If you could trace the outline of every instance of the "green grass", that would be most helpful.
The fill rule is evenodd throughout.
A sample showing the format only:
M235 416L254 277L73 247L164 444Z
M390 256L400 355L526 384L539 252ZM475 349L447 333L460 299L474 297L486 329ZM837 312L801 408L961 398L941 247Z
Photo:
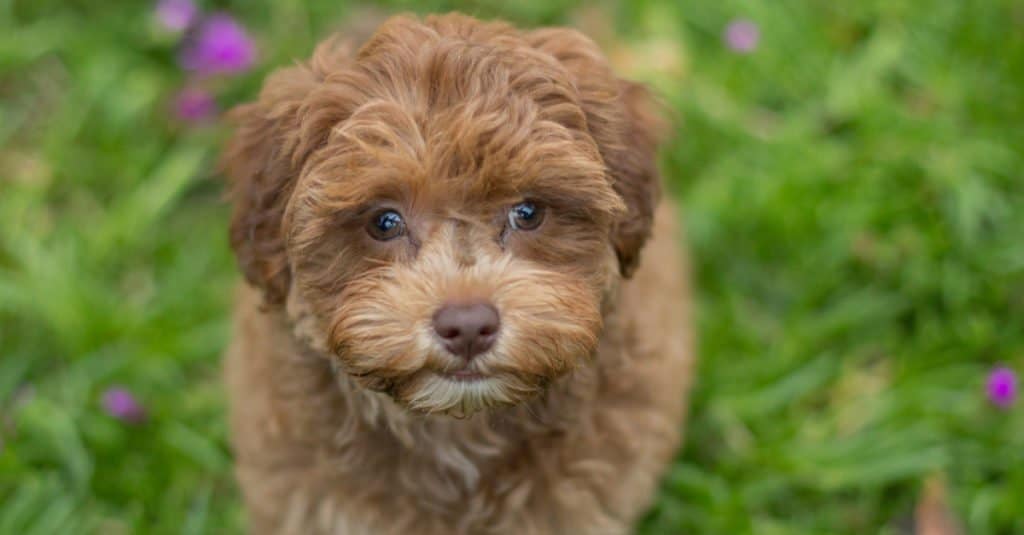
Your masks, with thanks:
M684 201L699 290L700 372L686 444L640 533L743 534L893 533L910 512L924 478L939 474L947 480L953 506L973 534L1024 534L1024 406L998 411L984 400L984 374L998 362L1024 372L1024 5L1014 0L813 2L783 1L647 2L608 6L622 43L663 41L676 44L676 75L654 73L648 78L678 113L678 136L664 151L663 165L672 193ZM167 102L185 78L174 62L173 39L154 30L147 2L0 1L0 533L220 533L240 531L243 521L230 469L219 367L236 273L225 235L227 210L212 165L224 131L219 127L190 128L168 119ZM304 55L353 8L339 0L216 2L243 19L261 41L261 66L248 74L216 82L222 107L253 97L265 72ZM529 24L570 22L573 2L526 0L519 2L393 2L389 9L459 9ZM112 384L128 385L146 405L151 417L142 426L125 426L103 413L98 397ZM721 46L721 28L735 16L756 20L763 35L756 53L741 56Z

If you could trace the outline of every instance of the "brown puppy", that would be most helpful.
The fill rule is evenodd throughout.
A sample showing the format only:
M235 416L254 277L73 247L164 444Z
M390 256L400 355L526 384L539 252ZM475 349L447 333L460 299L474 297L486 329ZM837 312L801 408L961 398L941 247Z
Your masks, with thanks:
M609 534L625 532L651 502L659 479L679 442L693 358L685 275L672 207L660 199L655 159L657 128L648 94L641 86L615 78L593 42L567 28L524 31L459 15L391 18L356 52L333 41L320 46L308 63L280 70L268 79L259 100L234 110L239 127L224 156L235 209L230 237L249 284L239 295L234 339L227 358L237 470L253 531L261 533L415 534Z

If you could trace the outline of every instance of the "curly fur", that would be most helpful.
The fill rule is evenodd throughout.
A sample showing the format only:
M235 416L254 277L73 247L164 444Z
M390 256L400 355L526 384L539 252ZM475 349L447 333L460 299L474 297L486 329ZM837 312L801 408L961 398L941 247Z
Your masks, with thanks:
M232 112L238 128L223 157L234 206L230 240L249 284L238 295L235 336L227 358L237 468L253 531L263 533L624 533L649 504L660 475L678 444L692 363L686 280L670 202L660 200L655 153L660 127L645 88L616 78L592 41L568 28L527 31L455 14L418 19L404 15L390 19L357 51L337 39L324 42L309 61L270 75L258 100ZM489 300L501 313L501 330L495 345L468 365L484 379L462 382L447 374L467 364L443 350L429 326L434 311L446 302ZM380 208L399 210L408 228L400 239L376 242L366 232L367 219ZM542 226L531 232L514 232L506 223L508 208L527 198L546 207Z

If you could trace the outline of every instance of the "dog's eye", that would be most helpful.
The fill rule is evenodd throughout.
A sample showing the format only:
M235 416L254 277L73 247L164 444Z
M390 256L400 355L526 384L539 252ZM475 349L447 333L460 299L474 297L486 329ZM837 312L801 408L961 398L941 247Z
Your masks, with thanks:
M368 224L367 231L374 239L381 241L387 241L402 235L405 231L405 224L403 218L397 211L391 210L383 210L372 217Z
M530 201L524 201L512 207L508 215L509 224L512 229L528 231L533 230L539 227L543 219L544 211L542 206Z

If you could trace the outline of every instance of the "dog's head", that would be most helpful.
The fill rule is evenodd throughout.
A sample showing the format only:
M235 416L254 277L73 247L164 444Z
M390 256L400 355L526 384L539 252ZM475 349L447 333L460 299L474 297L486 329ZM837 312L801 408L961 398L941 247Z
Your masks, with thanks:
M224 156L235 208L230 239L248 280L263 291L268 306L286 306L297 336L331 355L337 365L366 388L383 391L411 410L457 414L525 400L593 355L602 329L602 310L620 277L630 275L650 228L659 187L654 163L655 123L644 88L615 78L594 44L577 32L557 28L522 33L504 24L484 23L457 14L424 19L393 17L355 54L331 43L320 46L308 64L278 71L268 79L259 99L232 112L239 127Z

